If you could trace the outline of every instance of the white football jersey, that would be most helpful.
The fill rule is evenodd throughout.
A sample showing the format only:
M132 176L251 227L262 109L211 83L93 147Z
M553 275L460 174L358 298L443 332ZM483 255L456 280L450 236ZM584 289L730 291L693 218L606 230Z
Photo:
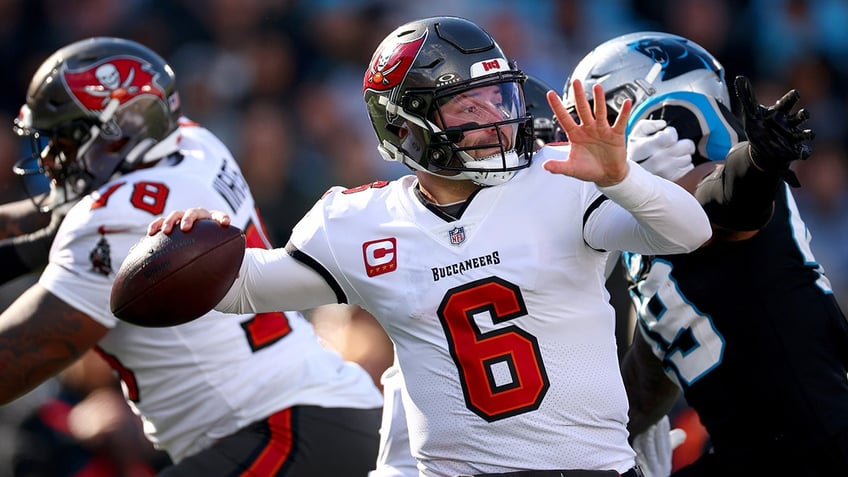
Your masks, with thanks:
M51 247L50 261L39 282L52 293L111 329L97 348L121 378L127 400L143 420L146 435L176 461L210 446L214 441L279 410L296 405L360 408L379 408L383 399L367 373L356 364L344 362L338 354L322 347L305 317L294 312L235 315L212 312L188 324L165 328L142 328L117 320L110 312L110 293L115 274L132 246L144 236L151 220L169 211L197 206L226 211L232 216L232 223L246 232L248 247L269 247L248 186L236 162L223 144L207 130L185 120L172 138L175 153L153 167L121 176L80 201L66 216Z
M426 207L417 196L414 176L352 189L333 188L295 228L290 243L317 268L322 268L340 298L371 311L392 338L407 387L402 394L408 420L410 445L424 475L447 476L528 469L612 469L623 472L634 466L634 454L627 441L627 399L619 371L615 337L615 317L605 286L605 265L609 252L593 249L584 242L584 216L593 211L601 194L593 184L544 171L539 160L505 185L481 189L468 203L459 220L453 220Z
M383 387L384 400L382 418L380 429L380 441L376 465L376 469L369 473L367 477L419 477L417 461L412 455L410 451L408 427L405 412L402 401L403 386L403 377L396 362L382 373L380 382Z

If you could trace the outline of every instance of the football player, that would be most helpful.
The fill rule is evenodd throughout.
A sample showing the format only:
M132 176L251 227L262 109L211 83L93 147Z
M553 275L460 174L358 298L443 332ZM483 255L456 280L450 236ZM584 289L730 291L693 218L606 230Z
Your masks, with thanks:
M840 475L848 466L848 325L833 296L828 279L811 251L810 235L796 207L789 184L798 185L789 164L809 156L812 131L803 127L809 115L804 109L792 112L800 96L793 89L770 107L760 106L747 79L739 77L735 83L740 121L733 114L722 65L702 47L685 38L660 32L639 32L618 37L597 47L579 63L570 79L603 86L610 119L614 118L625 100L634 104L628 127L630 156L651 172L684 185L700 200L713 225L713 240L695 252L679 255L624 254L639 329L624 360L623 371L630 399L630 428L635 436L670 410L680 390L709 433L712 449L693 464L673 474L678 476L751 475ZM573 111L580 92L568 87L563 98Z
M418 477L416 461L409 450L409 435L402 400L403 378L396 361L380 377L384 398L383 414L380 432L380 446L376 467L368 477ZM554 114L547 100L547 93L553 88L536 76L528 74L522 85L526 111L533 120L534 147L538 149L554 139Z
M117 268L153 218L168 209L200 202L227 210L246 235L249 248L269 246L249 188L229 151L211 132L182 116L173 70L159 55L142 45L125 39L98 37L71 43L47 58L31 79L26 101L15 123L15 131L39 144L33 164L52 181L52 192L44 206L49 210L76 201L62 221L52 245L47 266L37 282L0 315L0 402L9 402L70 365L87 350L95 349L119 375L127 401L142 419L149 439L168 453L175 465L160 475L231 475L249 471L263 475L364 475L373 467L382 399L367 372L323 347L301 314L288 312L247 313L232 319L214 311L189 324L170 328L143 328L118 321L109 311L110 292Z
M284 303L297 310L340 301L356 304L371 312L392 338L403 379L402 397L412 451L422 476L493 475L531 470L537 475L640 475L627 439L627 401L621 378L614 334L615 318L604 283L604 267L611 250L636 250L647 254L687 252L699 247L710 236L709 222L695 199L682 188L647 172L625 158L624 132L629 102L613 127L606 123L606 106L601 100L593 113L585 99L578 106L582 126L571 120L554 90L546 96L568 133L572 144L533 151L533 137L521 88L525 78L490 35L473 22L457 17L432 17L404 24L383 39L364 74L363 92L382 158L405 163L415 173L390 182L380 181L350 189L333 186L295 228L286 248L248 251L235 284L217 308L226 312L269 311ZM149 233L189 228L199 217L212 217L227 225L231 214L196 208L179 210L152 222Z

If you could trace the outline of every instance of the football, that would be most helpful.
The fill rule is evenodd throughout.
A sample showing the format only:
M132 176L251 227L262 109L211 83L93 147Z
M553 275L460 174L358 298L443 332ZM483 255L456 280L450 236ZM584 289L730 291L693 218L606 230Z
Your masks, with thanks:
M118 271L111 291L110 304L112 313L121 320L143 327L166 327L186 323L202 316L219 303L236 279L244 256L246 243L244 233L238 228L231 226L225 227L210 219L196 221L187 233L176 227L167 235L160 231L151 236L147 235L132 247Z

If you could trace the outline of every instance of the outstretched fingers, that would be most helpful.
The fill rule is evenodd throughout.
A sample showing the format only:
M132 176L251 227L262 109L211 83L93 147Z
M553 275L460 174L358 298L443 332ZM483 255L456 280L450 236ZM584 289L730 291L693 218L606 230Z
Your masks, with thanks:
M626 99L621 105L619 113L612 127L614 132L621 135L625 135L629 120L630 115L632 111L633 104L631 99Z
M555 91L551 90L546 93L546 98L560 125L566 133L566 137L568 133L578 126L567 110L558 94Z
M749 79L744 76L737 76L735 79L734 86L736 91L736 95L742 108L744 115L750 117L756 117L759 111L760 105L756 97Z
M594 119L607 119L607 107L603 89L600 84L596 83L592 88L594 108ZM582 121L582 115L581 118Z
M790 126L795 127L799 126L810 118L810 114L807 110L802 108L797 112L789 116L787 120Z
M572 83L572 87L574 92L575 106L578 116L582 124L590 125L594 123L595 117L592 112L592 108L587 99L584 88L581 81L575 79ZM595 101L596 107L597 109L597 101ZM593 95L595 92L594 87L593 89Z
M774 105L774 109L780 112L787 114L791 111L800 98L800 94L796 89L792 89L779 99Z
M597 117L606 118L607 113L606 104L603 98L603 88L599 85L593 86L594 104L594 111L592 106L587 99L584 87L580 80L573 80L572 85L575 107L580 124L578 124L566 108L561 99L554 91L549 91L547 94L548 101L567 137L573 138L575 134L579 134L579 125L594 127Z

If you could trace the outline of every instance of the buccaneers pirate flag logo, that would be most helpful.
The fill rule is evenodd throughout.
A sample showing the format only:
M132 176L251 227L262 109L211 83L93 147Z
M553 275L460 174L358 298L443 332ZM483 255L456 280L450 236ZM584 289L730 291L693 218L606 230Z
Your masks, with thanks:
M363 92L368 89L383 91L391 89L402 82L424 42L426 35L426 29L421 36L407 41L400 41L396 38L387 39L378 49L373 56L363 84Z
M164 100L164 89L156 83L156 78L151 69L150 65L134 57L116 57L99 64L80 71L66 71L63 76L65 83L76 99L81 105L90 110L101 110L113 99L117 99L122 105L140 95L151 94Z

